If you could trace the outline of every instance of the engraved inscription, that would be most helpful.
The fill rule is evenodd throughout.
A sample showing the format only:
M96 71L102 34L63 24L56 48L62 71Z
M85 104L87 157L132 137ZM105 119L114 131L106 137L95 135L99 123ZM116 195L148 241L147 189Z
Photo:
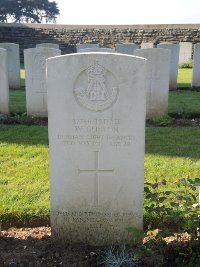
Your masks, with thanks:
M74 87L74 95L78 103L90 110L95 111L102 111L111 107L117 100L119 92L119 89L117 81L115 77L111 72L107 70L97 62L93 62L95 63L82 72L80 73L75 82Z
M64 134L58 134L57 137L58 140L62 141L64 146L71 146L75 145L84 146L89 147L87 146L96 147L106 146L117 147L129 147L133 145L134 137L135 136L127 135L107 135L87 134L76 134L72 135Z
M79 175L83 173L85 174L90 173L94 173L94 206L98 206L99 202L99 179L98 174L101 173L113 173L114 171L114 169L109 170L99 169L99 151L94 151L94 169L90 170L82 170L78 169L78 173Z
M131 212L115 212L109 213L111 212L95 211L66 211L62 210L54 212L53 212L56 217L59 216L63 216L67 222L76 223L96 223L92 225L97 229L101 226L97 223L128 223L132 224L133 218L138 218L138 214Z
M64 146L72 146L76 145L88 147L89 145L93 150L98 150L105 146L109 146L117 148L118 147L124 147L124 148L132 146L134 144L135 136L127 134L123 134L120 119L116 118L109 119L107 118L102 119L98 118L99 119L89 118L74 118L72 122L73 126L73 133L67 134L69 133L58 133L56 138L63 142Z

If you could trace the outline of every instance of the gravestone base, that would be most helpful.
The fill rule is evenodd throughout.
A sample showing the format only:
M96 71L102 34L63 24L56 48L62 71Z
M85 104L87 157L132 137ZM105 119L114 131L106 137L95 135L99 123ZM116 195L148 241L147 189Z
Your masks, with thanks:
M131 209L129 210L115 210L109 209L106 205L103 207L95 207L91 208L82 206L78 208L74 206L67 210L63 211L63 210L52 212L52 216L53 220L51 221L52 231L52 237L54 241L65 243L82 243L94 246L98 244L100 246L119 244L131 244L133 241L133 236L128 229L132 227L142 230L142 216L138 219L138 215L133 213Z

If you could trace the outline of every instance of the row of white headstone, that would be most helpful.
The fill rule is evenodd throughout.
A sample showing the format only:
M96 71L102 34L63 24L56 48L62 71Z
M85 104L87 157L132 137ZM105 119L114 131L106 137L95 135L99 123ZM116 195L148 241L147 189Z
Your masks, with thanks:
M45 83L42 88L36 86L37 90L46 88L47 92L48 112L48 125L50 160L50 189L52 238L56 241L70 244L83 243L97 246L129 243L133 242L133 235L127 229L143 229L143 223L144 161L145 139L146 91L151 83L164 85L165 79L169 84L169 72L170 52L166 49L147 49L134 51L137 56L145 56L146 58L133 56L125 54L104 52L80 53L61 56L57 56L61 52L56 48L38 48L25 50L25 59L26 75L32 75L37 61L38 70L37 77L38 81L42 79ZM35 75L27 79L30 83L35 83ZM47 77L40 73L41 69L47 72ZM47 56L56 56L45 60L47 51ZM35 53L36 49L39 53Z
M149 82L162 88L165 81L169 83L169 73L170 53L169 49L153 49L135 50L135 54L143 58L120 53L98 52L71 54L47 59L48 125L50 160L50 186L51 224L52 238L60 244L88 244L96 246L106 245L131 244L136 240L134 234L138 232L134 229L143 230L143 224L144 162L145 140L146 92L150 86Z
M142 48L142 49L151 48L155 48L155 47L154 43L150 42L142 42L140 46L136 44L126 43L128 44L122 44L116 45L116 50L121 53L125 52L132 55L133 49L137 49ZM179 52L179 63L183 63L187 62L192 59L192 54L193 44L190 42L179 42L180 51ZM89 48L93 48L94 46L99 47L99 44L78 44L77 47L77 51L79 51L81 49Z
M99 44L85 44L77 45L77 53L90 52L103 52L118 53L134 55L148 58L150 72L148 76L147 85L148 89L147 90L147 118L153 118L161 116L167 113L168 105L168 89L177 89L178 60L179 50L179 45L175 44L159 44L156 49L150 48L140 50L137 44L128 44L121 44L117 45L115 50L110 48L99 48ZM26 94L27 114L33 116L48 117L47 106L46 73L46 59L51 57L58 56L61 54L57 44L46 43L37 45L37 48L33 48L24 50L24 56L26 75ZM9 96L7 78L8 75L9 84L10 88L18 88L20 85L20 72L19 49L19 44L1 43L0 47L4 47L6 50L1 49L2 60L0 64L4 64L1 69L2 82L0 88L1 99L0 112L6 114L9 112L8 108ZM199 62L200 54L200 44L196 44L194 49L193 72L192 87L200 87L200 66ZM171 54L170 61L170 77L168 82L168 69L167 65L169 60L168 61L166 53L158 50L162 48L169 50ZM5 62L6 52L8 58ZM8 74L5 73L8 67Z
M5 114L9 114L9 88L15 89L19 89L20 87L20 60L19 45L14 43L0 43L0 113ZM55 44L47 43L44 43L36 45L36 47L46 47L59 48L59 45Z
M0 43L0 49L4 49L7 53L7 54L6 68L4 68L4 72L6 69L8 73L8 77L9 87L15 89L21 88L20 87L20 59L19 50L19 46L18 44L10 43ZM5 57L5 56L6 55L2 56ZM5 54L4 52L3 54Z
M147 93L146 104L147 108L146 117L148 119L157 118L168 113L168 99L169 89L175 89L177 86L178 64L179 45L173 44L161 44L157 46L159 48L135 49L139 47L135 44L122 44L116 46L116 50L109 48L100 48L98 44L83 44L77 46L77 53L96 52L103 52L128 54L143 57L148 59L148 75L146 81ZM27 114L30 116L48 117L47 102L46 77L46 59L52 57L60 55L61 51L55 48L39 47L38 48L28 49L24 50L24 57L26 76L26 84Z
M169 89L172 90L177 88L177 84L178 66L179 63L188 63L192 58L192 54L193 44L190 42L180 42L179 44L163 43L158 44L156 48L160 48L167 49L171 51L170 66L170 74ZM200 87L200 43L198 43L194 45L193 65L192 81L191 86L192 88L199 87ZM115 51L119 53L132 55L136 54L133 52L137 49L139 49L139 45L132 43L127 43L125 44L120 44L116 45L115 50L113 49L108 49L107 53L108 52ZM98 44L81 44L77 45L77 52L83 52L83 49L89 49L100 48ZM141 48L143 49L154 48L154 44L152 43L141 43Z
M137 56L144 57L148 59L148 75L146 80L147 94L147 119L159 117L166 114L168 110L168 99L169 83L170 55L170 51L165 49L138 49L140 50L135 50L133 54ZM48 117L47 102L46 73L46 59L51 57L60 56L61 51L57 49L40 47L41 48L36 48L28 49L24 50L24 59L26 75L26 92L27 114L30 116ZM85 49L78 50L79 53L94 52L104 52L116 53L112 49L106 48L89 48Z

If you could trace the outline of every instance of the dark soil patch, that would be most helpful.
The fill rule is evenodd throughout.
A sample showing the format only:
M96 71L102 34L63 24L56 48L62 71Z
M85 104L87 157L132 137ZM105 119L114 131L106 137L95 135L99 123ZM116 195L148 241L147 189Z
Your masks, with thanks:
M11 267L17 266L24 267L42 267L48 266L55 267L53 266L80 267L87 267L100 266L98 264L99 258L97 253L93 251L90 247L86 246L78 246L74 247L70 246L63 247L57 246L51 242L51 238L50 227L39 227L35 228L10 228L9 230L1 232L0 241L0 267L9 267L9 263Z
M51 234L50 227L36 227L34 228L11 228L5 231L1 231L0 240L0 267L51 267L56 267L60 266L69 267L84 267L105 266L99 262L101 262L100 255L104 248L94 248L84 245L73 246L69 245L62 246L53 244L51 238ZM189 242L190 236L186 233L182 235L182 243L176 241L176 234L165 239L166 243L168 244L165 251L168 255L168 260L171 254L171 262L166 265L161 264L163 256L162 254L155 252L153 255L144 257L140 266L146 267L167 266L178 266L173 263L177 253L177 245L181 251L190 248ZM153 235L147 239L144 239L144 243L154 239Z

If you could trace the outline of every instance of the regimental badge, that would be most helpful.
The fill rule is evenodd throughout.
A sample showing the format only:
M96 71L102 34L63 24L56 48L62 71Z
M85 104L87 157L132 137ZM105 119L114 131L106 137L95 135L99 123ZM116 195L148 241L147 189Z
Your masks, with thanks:
M109 71L107 70L97 62L95 62L89 67L80 73L75 82L74 87L74 95L78 103L84 107L90 110L95 111L102 111L107 109L111 107L116 101L119 93L119 89L116 77Z

